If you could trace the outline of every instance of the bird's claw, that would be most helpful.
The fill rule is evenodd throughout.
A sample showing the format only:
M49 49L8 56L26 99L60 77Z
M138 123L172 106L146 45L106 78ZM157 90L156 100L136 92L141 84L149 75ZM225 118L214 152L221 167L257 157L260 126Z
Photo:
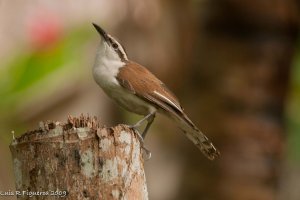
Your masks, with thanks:
M147 161L150 160L150 159L152 155L151 151L149 150L143 145L142 148L144 150L143 154L143 158ZM145 154L145 158L144 156Z
M144 144L144 140L142 136L136 128L135 125L132 125L128 127L133 130L138 137L139 140L141 144Z
M137 136L139 141L141 145L141 147L144 151L143 152L143 157L146 161L150 159L151 157L151 151L146 148L144 144L144 140L142 136L136 128L135 125L128 126L130 127L128 128L132 129Z

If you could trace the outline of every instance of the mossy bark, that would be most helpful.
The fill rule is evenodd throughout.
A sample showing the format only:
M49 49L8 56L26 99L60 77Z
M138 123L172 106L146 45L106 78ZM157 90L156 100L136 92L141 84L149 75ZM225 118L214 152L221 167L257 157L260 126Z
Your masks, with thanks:
M10 147L12 153L16 183L16 190L20 193L15 195L20 199L55 199L59 196L65 199L129 199L148 199L148 195L144 171L143 160L141 152L140 143L134 132L125 125L121 125L111 128L101 127L95 118L85 117L81 116L80 118L75 118L69 117L68 123L63 124L58 122L41 122L38 130L25 133L21 137L14 139ZM35 198L30 198L31 193Z

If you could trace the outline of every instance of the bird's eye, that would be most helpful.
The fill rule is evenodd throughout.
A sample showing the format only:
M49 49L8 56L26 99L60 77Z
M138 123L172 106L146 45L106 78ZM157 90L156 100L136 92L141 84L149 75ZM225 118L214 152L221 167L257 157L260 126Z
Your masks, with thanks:
M112 47L115 49L119 48L117 47L119 46L115 43L112 43Z

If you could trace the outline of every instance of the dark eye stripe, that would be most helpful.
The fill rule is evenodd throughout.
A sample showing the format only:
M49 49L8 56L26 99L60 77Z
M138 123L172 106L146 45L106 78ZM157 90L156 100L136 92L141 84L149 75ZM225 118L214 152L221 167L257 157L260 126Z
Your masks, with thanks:
M113 41L109 36L109 42L112 43L113 43Z
M124 60L125 59L125 55L118 49L117 52L121 59Z

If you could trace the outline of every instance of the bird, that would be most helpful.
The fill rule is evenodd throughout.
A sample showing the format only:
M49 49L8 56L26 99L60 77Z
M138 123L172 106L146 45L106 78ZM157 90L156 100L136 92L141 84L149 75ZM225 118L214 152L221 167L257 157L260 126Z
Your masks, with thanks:
M138 128L145 122L147 122L145 129L140 136L144 139L153 122L157 113L164 115L176 122L187 138L193 142L198 148L210 161L220 156L220 152L213 144L197 127L188 117L185 113L176 96L167 88L165 84L145 67L129 59L123 46L113 37L105 31L98 24L92 23L94 27L101 37L100 43L97 49L95 61L92 72L95 81L109 97L115 101L119 105L130 112L145 116L135 124L130 127L133 128Z

